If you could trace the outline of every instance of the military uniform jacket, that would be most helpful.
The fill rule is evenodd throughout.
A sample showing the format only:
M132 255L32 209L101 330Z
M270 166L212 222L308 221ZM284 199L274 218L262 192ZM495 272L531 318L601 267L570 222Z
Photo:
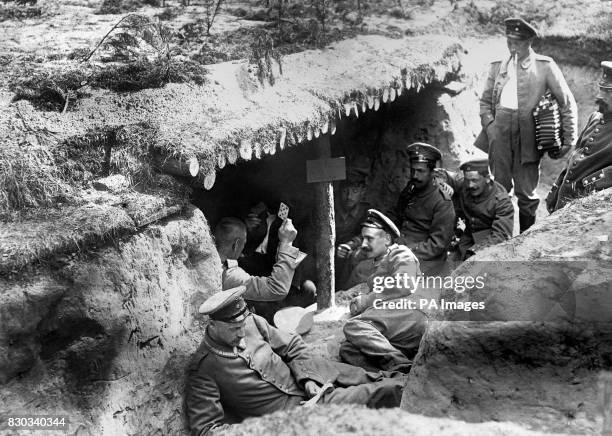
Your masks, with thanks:
M379 293L375 289L376 278L394 277L398 274L402 275L405 274L409 277L417 277L421 275L419 260L407 246L396 244L392 244L383 255L376 259L372 259L373 265L373 271L367 279L368 293L363 295L359 301L354 303L350 311L354 314L361 313L368 309L373 308L374 300L388 301L410 296L413 292L412 287L404 287L403 284L390 286L386 286ZM378 308L373 310L378 313Z
M419 310L415 309L386 309L381 307L380 302L397 301L401 299L410 299L417 300L423 296L410 280L402 281L404 274L406 278L412 277L416 280L421 278L420 264L417 258L407 246L394 244L389 247L387 251L376 263L376 269L367 281L369 293L365 294L351 302L351 314L354 315L354 319L372 324L379 331L397 348L408 356L413 355L419 347L419 343L427 325L427 316ZM376 284L389 277L393 278L400 277L400 281L386 286L377 293L375 289Z
M565 168L560 174L547 199L547 207L551 212L560 208L573 199L584 196L593 191L600 190L612 186L612 113L602 114L596 111L590 117L578 140L575 151L569 157Z
M520 128L521 163L538 162L540 158L540 154L537 148L535 136L535 125L532 112L548 88L559 102L561 120L563 129L563 145L572 146L576 143L577 129L577 106L574 98L559 68L552 58L537 54L531 48L529 54L517 67L517 83L518 113ZM494 61L491 65L484 91L480 100L480 114L483 130L486 134L486 127L495 120L495 111L500 99L502 89L509 80L507 69L510 59ZM480 148L486 148L476 144Z
M277 258L269 277L262 277L252 276L238 266L238 262L232 259L228 259L223 263L222 282L223 291L229 289L242 285L246 286L246 291L243 297L248 300L257 301L276 301L284 299L288 294L295 270L301 261L305 256L299 249L290 245L280 245L277 252Z
M502 185L494 181L489 185L481 195L475 198L471 196L464 184L462 175L446 171L447 181L454 189L453 197L457 217L464 219L466 223L466 229L460 240L459 245L463 253L470 247L473 251L508 240L512 237L514 222L514 209L508 193Z
M271 326L262 318L254 314L245 319L245 338L246 348L235 353L224 351L206 334L204 340L193 357L189 367L186 385L186 399L187 413L192 435L203 435L212 427L225 422L225 408L229 409L232 415L241 419L253 416L259 416L296 405L305 395L302 386L307 380L314 380L322 385L328 380L337 379L337 372L322 359L313 359L308 356L306 345L300 337L279 330Z
M451 196L439 187L438 180L432 179L431 184L419 192L414 192L411 183L402 191L395 212L390 212L389 216L394 220L401 232L401 236L397 242L407 246L421 262L443 260L447 258L447 251L454 233L455 213Z
M369 208L369 203L361 201L352 210L345 210L342 204L338 204L336 207L335 221L336 237L336 243L340 244L347 243L354 248L360 245L361 241L360 235L362 224L365 220L367 216L367 211Z

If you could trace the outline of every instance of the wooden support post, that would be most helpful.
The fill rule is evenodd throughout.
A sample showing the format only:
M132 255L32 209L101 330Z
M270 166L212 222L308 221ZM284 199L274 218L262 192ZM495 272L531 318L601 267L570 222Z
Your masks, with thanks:
M333 306L335 298L334 260L335 242L335 229L334 196L332 182L319 182L314 184L315 194L315 227L319 233L315 245L317 278L317 309L322 310ZM331 157L330 136L329 133L319 137L315 142L316 151L318 160Z

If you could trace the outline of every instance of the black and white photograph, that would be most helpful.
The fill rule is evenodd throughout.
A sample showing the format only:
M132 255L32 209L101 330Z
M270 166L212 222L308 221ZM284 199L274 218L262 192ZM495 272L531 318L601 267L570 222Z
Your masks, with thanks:
M0 436L481 436L612 435L612 0L0 0Z

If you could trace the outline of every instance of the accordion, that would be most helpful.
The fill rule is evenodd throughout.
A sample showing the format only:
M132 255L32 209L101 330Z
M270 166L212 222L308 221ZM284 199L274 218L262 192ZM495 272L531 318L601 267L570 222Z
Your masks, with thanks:
M533 110L533 114L535 125L536 144L538 150L542 155L546 152L556 152L560 150L562 146L562 138L563 136L561 120L558 102L548 89L544 95Z

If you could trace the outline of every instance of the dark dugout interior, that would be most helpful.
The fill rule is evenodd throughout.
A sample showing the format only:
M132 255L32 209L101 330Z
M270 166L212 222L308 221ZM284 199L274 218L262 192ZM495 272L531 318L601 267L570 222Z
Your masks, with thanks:
M405 92L393 102L381 103L379 109L342 118L337 124L337 132L330 137L332 157L345 157L347 170L355 166L368 169L366 201L383 212L395 206L399 194L409 179L409 166L404 149L411 142L422 141L440 147L443 152L448 150L451 139L444 125L444 112L438 103L439 96L444 92L439 85L433 84L417 92L413 90ZM318 232L312 218L316 207L313 186L306 182L306 161L316 158L315 139L281 151L277 149L275 155L268 155L259 160L243 161L226 167L218 172L216 182L210 191L195 189L191 201L204 212L212 229L223 216L245 217L250 207L262 200L268 207L271 214L277 213L280 201L290 205L290 215L298 231L297 246L313 255L313 245ZM336 202L341 181L334 183Z

